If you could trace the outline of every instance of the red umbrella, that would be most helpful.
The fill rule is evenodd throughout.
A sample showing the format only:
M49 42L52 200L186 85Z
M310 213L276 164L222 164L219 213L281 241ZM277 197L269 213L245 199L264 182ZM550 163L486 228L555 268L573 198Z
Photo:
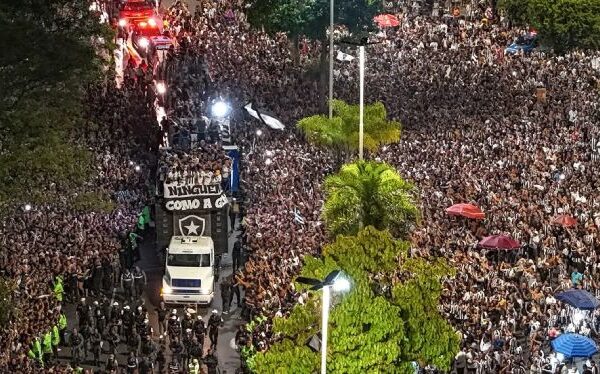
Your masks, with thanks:
M451 215L456 215L474 219L485 219L485 213L478 207L472 204L456 204L446 209L447 213Z
M506 235L495 235L489 236L481 240L478 244L481 247L491 249L503 249L507 250L516 249L521 246L519 242Z
M555 217L552 221L552 223L556 225L560 225L564 227L571 227L576 225L577 224L577 220L571 216L562 214Z
M394 27L399 26L400 23L397 17L391 14L382 14L375 17L374 16L374 20L381 28L388 27Z

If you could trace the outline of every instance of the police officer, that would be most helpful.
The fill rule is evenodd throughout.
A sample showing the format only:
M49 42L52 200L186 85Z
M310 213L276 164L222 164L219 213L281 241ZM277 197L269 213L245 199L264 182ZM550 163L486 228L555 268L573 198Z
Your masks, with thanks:
M180 336L181 334L181 325L179 319L178 319L176 314L171 314L171 315L168 322L168 326L169 338L171 341ZM176 313L176 310L173 311Z
M146 285L147 280L145 272L142 270L137 266L136 266L133 273L135 289L135 297L137 298L141 297L143 291Z
M73 331L70 337L71 354L75 365L79 365L81 359L82 361L84 340L82 335L78 331L77 329L73 329Z
M108 259L104 259L102 263L102 288L104 292L108 294L114 286L114 272L113 265Z
M121 286L124 290L125 296L128 300L132 300L132 298L134 294L134 278L129 269L125 269L122 275L121 276Z
M223 325L223 321L217 310L213 310L208 322L208 330L209 338L211 342L211 349L215 349L217 346L219 327Z
M46 364L50 363L52 359L53 352L52 345L52 333L53 332L49 331L43 335L42 341L42 345L43 359Z
M170 362L169 367L169 374L180 374L180 367L179 362L175 359L174 359Z
M229 309L231 292L231 283L229 277L225 277L222 281L220 285L221 292L222 306L223 314L227 314L229 313Z
M51 330L51 339L53 356L55 360L58 359L58 347L61 341L61 336L60 331L58 325L54 325Z
M166 358L165 347L161 345L161 346L156 356L156 361L158 364L158 369L159 373L163 373L165 368Z
M171 341L170 348L172 355L173 359L179 362L181 359L184 349L184 348L178 336L175 339Z
M196 358L194 358L188 365L188 373L191 374L199 374L200 372L200 367L199 360Z
M127 360L127 374L131 374L135 373L138 368L139 362L139 361L136 355L133 351L131 351Z
M111 353L108 358L105 367L105 371L109 373L115 372L118 370L119 366L117 359L115 358L115 354Z
M79 328L81 328L87 324L88 313L89 307L86 302L86 298L82 298L76 308L76 312L78 319Z
M188 355L191 360L200 359L202 358L203 349L197 337L194 336L189 344L187 349L188 351Z
M41 343L39 338L35 338L29 351L28 352L28 356L32 359L36 360L37 363L42 367L44 366L43 355L43 353Z
M234 243L234 245L232 251L232 260L233 272L237 271L241 263L242 252L241 249L241 244L239 240Z
M102 265L100 260L96 260L92 271L91 280L91 287L94 295L99 296L101 291L103 276L103 270Z
M202 316L198 315L196 320L193 325L193 330L196 338L197 338L201 345L203 344L206 332L206 329L205 324L202 318Z
M163 301L161 301L159 307L155 310L157 314L158 318L159 332L159 334L164 334L166 331L167 320L167 316L168 312Z
M217 374L218 360L214 350L211 348L208 352L207 356L203 359L204 362L207 367L207 373L210 374Z
M117 352L117 348L119 344L121 339L118 332L118 327L116 326L112 326L112 327L107 338L109 344L109 348L112 355L116 356Z
M97 329L93 329L89 337L90 349L93 356L94 363L95 367L100 365L100 358L102 347L102 338L100 333Z

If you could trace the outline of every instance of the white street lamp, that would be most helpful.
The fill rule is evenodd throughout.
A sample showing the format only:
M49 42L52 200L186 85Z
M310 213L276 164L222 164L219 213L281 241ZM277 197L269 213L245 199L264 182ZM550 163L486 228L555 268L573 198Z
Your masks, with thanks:
M332 106L333 94L333 67L334 59L333 61L334 33L334 0L330 0L330 32L329 39L330 37L329 50L330 48L329 64L329 119L332 119L333 110Z
M359 103L359 159L362 160L363 159L363 155L364 133L363 135L364 129L364 80L365 58L365 54L364 45L359 46L359 63L360 69L359 78L360 82Z
M322 324L321 333L322 337L321 350L321 374L326 374L327 347L328 327L328 323L330 304L331 289L336 292L344 292L349 290L351 286L350 282L343 274L341 270L334 270L326 276L326 278L322 281L316 279L303 277L298 277L296 281L303 284L311 285L310 290L323 290L322 313Z
M226 102L221 101L217 101L212 105L211 112L213 116L214 117L218 118L222 118L226 116L229 112L229 107Z
M167 89L165 83L163 82L157 82L155 86L158 94L163 95L165 94Z

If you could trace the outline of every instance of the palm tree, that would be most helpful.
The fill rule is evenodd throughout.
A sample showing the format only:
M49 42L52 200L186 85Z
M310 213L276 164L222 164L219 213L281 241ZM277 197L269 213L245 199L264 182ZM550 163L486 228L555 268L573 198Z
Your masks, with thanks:
M327 198L324 205L323 218L330 233L334 236L341 234L346 235L356 235L362 227L371 225L380 230L389 229L393 236L400 238L405 236L411 224L415 223L419 215L418 209L415 205L415 190L412 184L402 179L400 175L388 164L378 162L358 161L343 166L339 173L327 177L325 181L325 191Z
M321 146L334 149L340 160L346 155L358 149L359 143L359 105L350 105L340 100L332 100L334 115L332 119L324 115L315 115L301 119L297 124L298 129L302 132L307 140ZM382 145L396 142L400 139L401 125L398 121L388 121L385 107L380 101L373 104L365 105L364 110L364 148L369 151L374 152Z

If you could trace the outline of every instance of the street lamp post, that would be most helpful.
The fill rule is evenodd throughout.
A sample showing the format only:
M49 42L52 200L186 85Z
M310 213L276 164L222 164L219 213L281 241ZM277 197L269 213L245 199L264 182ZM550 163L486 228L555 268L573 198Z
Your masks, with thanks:
M330 52L329 55L329 108L329 119L332 119L333 109L332 110L333 90L333 70L334 56L333 58L334 50L333 52L334 44L334 0L330 0L330 29L329 42L330 40L329 47Z
M331 289L337 292L341 292L349 290L350 286L350 282L343 274L341 270L334 270L326 276L326 278L322 281L316 279L303 277L298 277L296 281L303 284L311 285L310 290L323 290L322 310L321 347L321 374L326 374L327 347L328 327L329 311L330 305Z
M365 58L365 48L362 44L359 48L359 68L360 66L359 79L360 84L359 93L359 154L359 159L363 160L364 126L364 80Z

